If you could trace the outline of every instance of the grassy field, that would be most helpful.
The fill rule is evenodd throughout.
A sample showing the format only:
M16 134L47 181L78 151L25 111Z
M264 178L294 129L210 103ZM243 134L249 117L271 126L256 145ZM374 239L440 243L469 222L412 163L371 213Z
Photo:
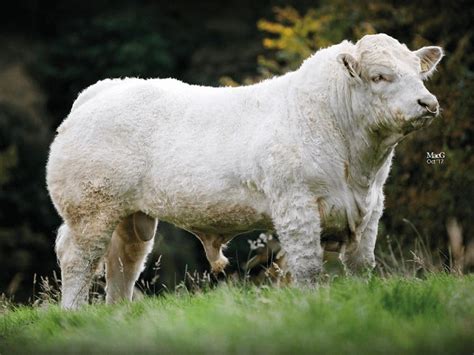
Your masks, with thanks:
M153 353L226 354L376 353L393 354L407 353L428 354L474 354L474 276L457 277L446 275L434 275L424 279L389 278L385 279L374 277L369 280L341 278L312 289L261 287L240 287L223 285L208 291L191 294L184 292L157 297L148 297L140 301L112 306L92 305L75 312L64 312L55 305L44 307L19 307L6 310L0 316L0 354L19 353Z

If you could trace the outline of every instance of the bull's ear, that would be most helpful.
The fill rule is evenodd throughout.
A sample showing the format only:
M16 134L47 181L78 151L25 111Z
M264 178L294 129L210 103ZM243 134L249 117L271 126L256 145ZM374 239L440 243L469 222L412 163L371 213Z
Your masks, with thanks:
M351 54L345 53L340 53L337 58L340 63L343 64L349 75L354 78L360 78L360 66L358 62Z
M433 46L427 46L420 49L414 52L420 59L421 73L424 78L428 77L434 72L437 65L440 61L444 55L443 49L441 47Z

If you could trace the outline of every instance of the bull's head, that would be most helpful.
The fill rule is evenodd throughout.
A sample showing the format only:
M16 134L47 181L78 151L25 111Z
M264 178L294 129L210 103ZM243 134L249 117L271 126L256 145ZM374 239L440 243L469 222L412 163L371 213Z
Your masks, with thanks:
M352 87L353 97L352 104L356 114L368 121L372 129L377 127L389 132L396 132L404 134L429 124L439 113L439 105L436 97L427 90L423 82L434 72L437 65L443 56L442 48L434 46L424 47L415 51L411 51L403 44L399 43L396 39L384 34L366 35L356 43L356 50L354 54L342 53L337 57L345 70Z

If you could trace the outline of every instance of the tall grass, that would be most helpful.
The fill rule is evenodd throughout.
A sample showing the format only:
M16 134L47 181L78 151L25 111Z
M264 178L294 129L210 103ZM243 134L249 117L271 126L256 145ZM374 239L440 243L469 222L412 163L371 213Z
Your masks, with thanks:
M76 312L63 311L58 307L60 282L55 275L51 278L35 278L33 286L35 297L29 306L18 306L5 296L0 297L0 353L133 353L138 352L214 354L363 353L389 353L471 354L474 350L474 275L461 276L457 273L448 274L444 256L431 250L426 239L418 233L411 249L405 250L396 238L387 237L377 245L377 266L374 273L364 278L342 277L341 269L327 264L327 273L315 287L299 288L292 287L283 282L272 283L270 277L258 287L254 286L248 274L236 279L229 276L225 281L216 282L209 274L186 273L185 281L157 297L144 297L145 293L154 294L154 286L159 280L159 260L154 265L155 273L151 281L141 281L136 292L138 296L135 302L110 306L104 305L104 281L98 278L91 292L92 304Z
M382 278L375 276L367 279L355 278L337 278L312 288L262 287L222 284L214 288L191 293L186 289L156 297L147 297L137 302L108 306L101 304L89 305L77 312L64 312L55 305L45 307L15 307L0 316L0 353L133 353L137 352L211 354L366 353L389 353L471 354L474 349L474 276L457 277L445 274L431 274L424 279L396 277Z
M201 274L195 271L189 272L186 268L183 272L183 281L177 284L172 290L163 285L159 288L165 292L179 292L183 290L197 292L211 288L218 283L223 281L232 284L237 283L245 286L255 284L261 285L284 286L290 283L291 275L287 274L285 254L280 249L278 242L272 239L272 245L267 245L267 240L260 237L255 241L248 240L257 246L250 249L246 260L241 260L242 268L232 274L222 275L218 278L206 272ZM428 238L420 234L414 225L409 220L404 221L412 227L416 235L410 247L403 245L399 238L394 238L389 235L379 238L376 248L376 267L372 274L383 278L396 277L423 278L433 273L446 272L460 273L458 268L453 267L454 263L450 255L444 255L441 251L430 248ZM33 276L32 297L28 303L34 306L57 304L60 299L60 280L54 271L52 277ZM151 279L140 279L135 288L134 297L139 299L146 295L157 295L157 286L160 282L160 268L161 256L152 265L153 274ZM334 252L325 263L325 269L320 278L320 282L326 282L336 277L345 275L344 267ZM92 304L105 302L105 280L103 271L95 278L89 297ZM14 304L14 297L8 297L3 294L0 298L0 311ZM256 259L260 261L253 266L261 272L251 274L248 266Z

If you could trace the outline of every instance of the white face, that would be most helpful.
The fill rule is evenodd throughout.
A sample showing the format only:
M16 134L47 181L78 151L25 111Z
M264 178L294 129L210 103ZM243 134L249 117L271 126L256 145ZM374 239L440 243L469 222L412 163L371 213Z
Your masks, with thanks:
M439 113L439 105L436 97L429 92L424 85L423 80L427 79L433 72L443 55L441 47L424 47L417 51L411 51L396 40L384 34L364 36L356 45L356 58L349 54L339 54L339 59L349 74L356 99L356 110L362 113L374 125L393 131L406 133L429 124Z

